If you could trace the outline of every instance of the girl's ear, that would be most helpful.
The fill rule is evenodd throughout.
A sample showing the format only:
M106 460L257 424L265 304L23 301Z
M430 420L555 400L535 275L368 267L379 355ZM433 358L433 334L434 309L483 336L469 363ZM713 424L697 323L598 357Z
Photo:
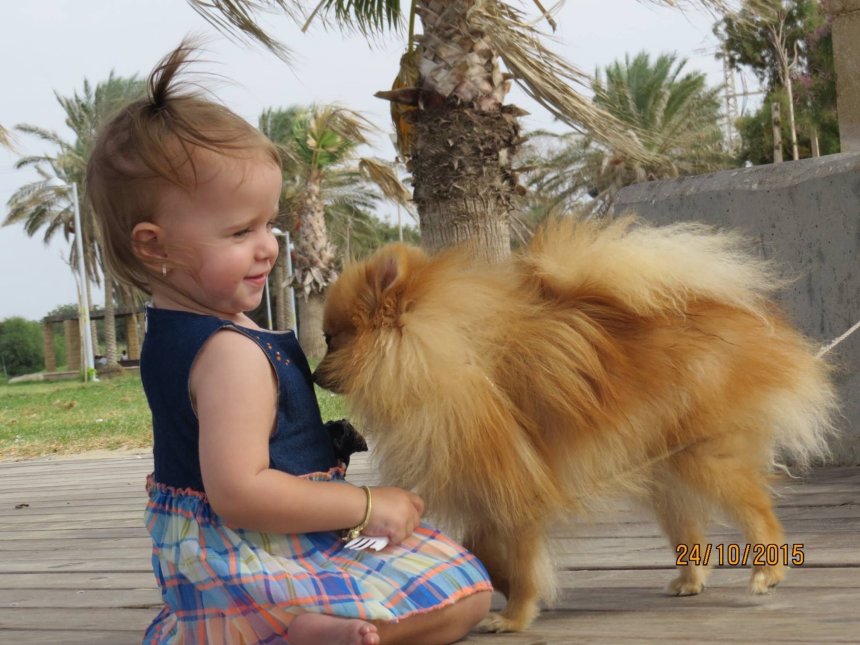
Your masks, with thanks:
M139 260L154 270L158 271L165 262L167 258L167 254L162 241L163 235L163 231L161 227L151 222L140 222L133 228L131 236L132 240L132 247Z

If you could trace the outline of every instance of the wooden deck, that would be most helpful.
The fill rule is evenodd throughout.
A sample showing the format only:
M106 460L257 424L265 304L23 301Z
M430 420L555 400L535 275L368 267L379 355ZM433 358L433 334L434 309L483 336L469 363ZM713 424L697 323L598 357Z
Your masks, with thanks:
M751 596L746 590L748 569L724 568L713 571L708 589L700 597L668 598L661 590L673 576L674 555L647 514L621 507L610 521L559 527L554 540L563 591L555 609L545 611L528 633L470 636L466 642L484 645L526 645L603 642L788 642L793 643L860 642L860 468L820 469L807 478L780 486L779 513L791 542L804 544L805 564L791 571L783 584L768 596ZM159 609L159 597L149 563L150 544L142 522L144 478L152 466L148 455L122 455L95 459L37 460L0 463L0 643L101 644L120 645L140 642L143 630ZM350 480L361 484L373 481L366 458L354 461ZM715 533L714 542L737 543L740 537L727 529Z

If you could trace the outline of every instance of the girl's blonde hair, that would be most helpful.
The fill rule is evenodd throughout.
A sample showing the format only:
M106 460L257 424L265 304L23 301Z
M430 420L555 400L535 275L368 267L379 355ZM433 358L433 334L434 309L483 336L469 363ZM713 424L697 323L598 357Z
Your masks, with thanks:
M194 92L176 79L179 71L187 65L196 48L184 39L181 44L158 64L148 79L146 96L125 106L100 132L89 160L87 171L87 193L94 209L104 262L118 280L149 293L154 274L136 255L131 236L134 228L140 222L155 221L161 190L168 184L193 192L198 182L197 166L202 150L218 155L245 159L262 158L281 166L280 157L274 144L249 123L227 108Z

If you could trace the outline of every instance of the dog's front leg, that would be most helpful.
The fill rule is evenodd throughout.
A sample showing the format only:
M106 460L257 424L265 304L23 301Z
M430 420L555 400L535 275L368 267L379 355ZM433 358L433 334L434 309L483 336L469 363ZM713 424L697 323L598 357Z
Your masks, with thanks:
M539 613L538 602L542 596L548 595L553 586L553 576L545 542L546 538L544 527L530 527L511 531L508 527L502 531L482 531L472 549L486 566L497 589L506 595L507 604L500 614L492 613L477 626L479 631L496 632L521 631L528 627Z
M508 598L510 588L509 573L507 564L511 556L508 550L510 539L500 537L498 530L488 529L486 525L469 530L464 537L463 544L480 560L487 570L494 588Z

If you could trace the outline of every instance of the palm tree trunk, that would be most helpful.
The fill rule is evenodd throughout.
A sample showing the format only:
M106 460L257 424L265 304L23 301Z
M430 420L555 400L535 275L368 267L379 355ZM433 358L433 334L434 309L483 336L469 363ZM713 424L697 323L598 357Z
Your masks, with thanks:
M104 317L105 353L108 365L114 365L117 361L116 326L114 296L114 280L110 271L106 268L104 271L104 284L105 294Z
M298 216L299 226L295 245L294 286L304 297L299 307L299 341L305 353L311 358L321 358L325 353L325 345L322 330L321 306L327 289L337 276L335 268L335 250L329 240L324 217L324 203L321 196L322 172L315 168L311 170L298 205Z
M510 213L515 210L516 182L512 175L509 155L518 136L518 123L500 110L490 114L448 101L438 110L421 110L414 132L412 165L415 185L414 198L419 210L422 244L431 251L464 243L473 244L478 257L494 263L510 254Z
M298 320L299 342L308 358L320 359L326 354L326 346L322 332L323 316L325 297L323 293L311 293L298 304Z
M510 254L510 213L515 210L517 182L512 163L519 139L518 109L502 105L510 84L500 72L498 54L481 32L468 23L468 15L477 0L422 0L417 10L423 22L424 32L419 50L419 85L424 96L421 109L416 110L411 162L415 186L414 197L420 216L422 242L430 251L466 242L474 245L476 254L486 260L496 261Z
M786 87L789 111L789 120L792 151L792 160L798 160L799 158L796 123L795 122L795 113L793 101L793 92L792 81L789 74L786 78Z

